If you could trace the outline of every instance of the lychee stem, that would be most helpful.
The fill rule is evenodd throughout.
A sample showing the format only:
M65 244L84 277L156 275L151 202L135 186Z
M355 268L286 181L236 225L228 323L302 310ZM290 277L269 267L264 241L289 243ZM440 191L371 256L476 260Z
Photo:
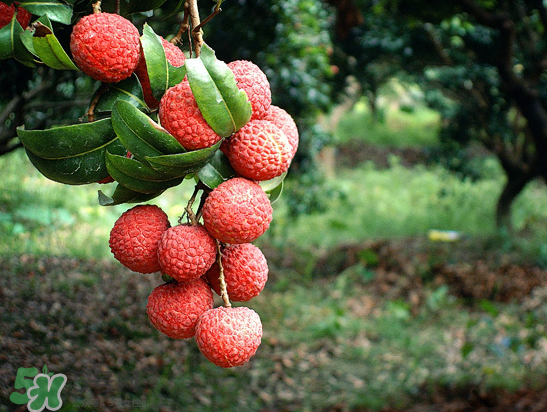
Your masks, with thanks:
M190 21L193 28L192 35L194 42L195 57L199 57L201 49L203 42L203 33L200 27L200 21L199 10L197 4L197 0L187 0L187 4L189 4Z
M223 301L224 307L231 307L231 303L228 296L227 287L225 279L223 266L222 261L221 242L217 240L217 263L219 267L219 274L220 292L220 296Z
M198 220L192 209L193 204L200 189L198 185L196 185L194 189L194 191L185 209L186 214L187 214L191 224L194 225L198 224ZM179 219L179 223L181 223L180 221ZM182 215L181 218L182 220Z
M101 0L95 1L92 5L93 12L94 14L101 13Z

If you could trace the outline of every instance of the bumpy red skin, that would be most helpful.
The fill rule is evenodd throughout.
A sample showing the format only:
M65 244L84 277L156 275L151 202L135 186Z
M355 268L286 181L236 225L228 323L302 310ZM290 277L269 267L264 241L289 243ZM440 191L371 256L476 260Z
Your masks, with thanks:
M233 73L239 89L245 91L251 104L252 110L252 115L251 120L259 118L268 110L271 104L271 91L269 82L264 72L255 64L249 61L243 60L237 60L227 64Z
M0 28L4 27L10 23L16 11L17 11L17 20L23 29L27 28L31 20L32 16L30 12L23 8L18 6L20 2L13 2L10 6L0 1ZM17 5L17 10L15 9Z
M222 242L231 244L250 243L262 235L269 227L272 217L272 209L271 204L265 192L256 182L240 177L236 177L223 182L209 194L202 208L203 223L208 232L215 238Z
M111 250L115 258L128 268L136 272L143 273L153 273L159 271L160 267L157 254L158 248L158 242L163 234L170 226L168 217L162 209L154 205L138 205L128 210L121 215L115 223L111 231L109 242Z
M199 349L204 356L215 365L225 368L240 366L248 362L255 353L261 342L262 334L262 325L259 315L254 311L246 307L218 307L205 312L200 318L196 326L196 342Z
M107 83L118 82L129 77L134 71L139 61L141 52L139 33L136 27L128 20L116 14L106 13L96 13L83 17L74 27L71 35L70 48L76 65L85 73L94 79Z
M190 150L194 150L206 148L212 146L221 140L221 136L216 134L203 117L191 90L188 80L185 78L181 83L168 89L161 99L159 109L159 118L162 126L178 140L185 149Z
M32 18L32 14L25 9L21 7L18 6L18 2L13 3L17 6L17 15L16 19L21 25L23 29L26 29L30 23L30 22Z
M141 49L141 57L135 71L135 73L139 79L143 90L144 99L149 108L159 108L159 101L153 96L151 88L144 54ZM185 56L181 49L163 38L161 38L167 61L174 67L180 67L184 65L185 61Z
M294 120L290 114L283 109L275 105L271 105L268 111L261 116L260 119L269 121L273 123L283 131L287 137L290 144L292 148L291 155L291 159L293 158L297 150L299 143L299 133L296 124Z
M166 283L156 287L149 296L147 306L147 313L150 321L157 330L169 337L175 339L187 339L195 336L195 328L200 316L208 310L213 309L213 294L208 284L202 278L191 282L176 282Z
M227 156L231 165L240 176L257 181L269 180L281 175L288 170L292 159L292 148L285 134L273 123L269 121L256 119L249 122L231 137L224 152Z
M194 280L204 275L214 262L216 258L216 243L206 230L202 225L196 225L184 224L169 228L162 236L158 245L158 257L162 272L170 276L174 279L180 282L186 282Z
M228 294L231 301L238 302L243 302L248 301L254 297L258 296L263 289L267 281L268 275L268 267L266 258L260 249L254 245L249 243L235 245L229 245L222 249L222 265ZM219 266L216 261L206 274L207 280L212 289L220 296Z

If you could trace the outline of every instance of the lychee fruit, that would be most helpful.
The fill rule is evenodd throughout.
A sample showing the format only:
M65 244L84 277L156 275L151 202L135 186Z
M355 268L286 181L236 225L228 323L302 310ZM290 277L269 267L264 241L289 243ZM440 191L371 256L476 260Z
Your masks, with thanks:
M245 91L250 102L252 110L252 115L251 120L262 116L270 107L272 99L270 85L266 75L255 63L245 60L237 60L226 64L234 74L238 88Z
M32 14L25 9L19 6L20 2L13 2L10 6L0 1L0 28L4 27L10 23L16 11L17 15L16 19L22 27L24 29L28 27L32 18Z
M269 198L261 187L256 182L240 177L235 177L220 184L209 194L205 201L202 209L203 223L208 232L215 238L224 243L236 244L252 242L263 234L269 227L273 212Z
M226 368L243 365L248 362L255 353L261 342L262 334L262 325L259 315L252 309L245 307L218 307L207 311L200 317L196 326L196 343L201 353L210 361L217 366Z
M165 283L156 287L149 296L147 306L147 313L150 321L155 328L162 333L174 339L186 339L194 336L196 324L200 316L208 310L213 308L213 295L209 286L205 280L200 278L190 282L175 282Z
M296 124L294 120L290 114L279 106L271 105L268 111L265 112L260 118L260 119L269 121L273 123L283 131L287 137L292 149L291 155L291 159L293 158L297 150L299 142L299 132Z
M130 76L134 71L140 59L141 49L139 33L136 27L128 20L120 15L108 13L96 13L83 17L73 28L70 41L70 48L76 65L86 74L96 80L108 83L118 82Z
M153 96L150 84L150 81L147 69L144 53L141 50L141 57L135 71L136 76L139 78L143 91L144 99L149 108L155 108L159 107L159 101ZM174 67L180 67L184 65L185 61L185 56L181 49L174 44L162 38L161 39L167 61Z
M249 122L238 131L232 135L228 142L227 147L224 152L227 156L230 163L238 175L253 180L260 181L272 179L282 174L288 170L292 157L292 148L286 136L279 127L269 121L256 119Z
M162 272L168 275L174 279L181 282L192 281L204 275L214 262L216 258L216 242L202 225L198 224L182 224L170 228L163 233L158 245L158 257Z
M168 89L160 100L159 111L159 118L162 126L178 140L185 149L190 150L194 150L206 148L212 146L221 140L221 136L217 134L209 125L202 115L186 77L181 83Z
M115 258L126 267L136 272L143 273L152 273L160 270L160 265L158 259L158 243L162 235L170 226L168 217L162 209L154 205L138 205L124 212L116 221L110 233L110 237L109 242L111 250Z
M268 275L268 266L266 258L260 249L251 243L243 243L245 244L228 245L222 249L222 256L221 261L227 290L230 300L237 302L241 302L248 301L259 294L263 289L267 281ZM220 283L219 279L220 271L219 265L216 261L206 274L207 281L213 290L220 296Z

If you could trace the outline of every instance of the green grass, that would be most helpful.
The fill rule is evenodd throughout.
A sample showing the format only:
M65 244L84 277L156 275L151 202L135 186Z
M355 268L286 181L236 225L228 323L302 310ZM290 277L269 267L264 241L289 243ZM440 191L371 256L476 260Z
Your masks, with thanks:
M326 211L294 217L289 217L287 203L294 181L288 180L286 191L274 205L274 217L271 227L262 240L276 245L293 244L304 250L329 248L342 243L377 238L425 236L430 229L455 230L472 237L483 238L495 235L494 215L495 203L503 184L498 173L492 172L484 179L477 181L461 180L441 167L428 168L421 166L410 169L400 166L394 157L391 168L378 170L369 164L341 172L325 183ZM114 222L130 205L103 207L98 205L97 192L100 188L109 194L113 187L101 185L69 186L49 181L38 173L27 160L23 151L0 157L0 165L5 177L0 183L0 236L10 241L0 243L0 254L28 254L85 257L111 257L108 244L109 232ZM517 229L530 235L521 241L547 260L547 242L543 228L547 227L547 190L539 183L530 185L514 204L513 221ZM193 189L190 181L169 190L154 201L168 213L173 225L182 213ZM488 168L495 170L496 162Z
M438 143L439 115L435 112L417 104L410 110L401 110L398 106L388 105L382 109L382 115L380 120L374 121L366 104L362 100L354 106L353 110L342 116L335 132L336 138L334 143L345 143L353 141L358 141L380 146L399 147L413 147L432 146Z
M325 189L327 208L324 212L302 215L291 221L286 205L282 200L276 204L270 236L290 243L324 249L348 242L357 242L368 239L417 236L426 236L430 229L460 231L463 235L482 239L497 235L494 217L495 205L503 183L498 176L475 181L461 180L440 166L428 168L420 166L410 169L399 165L395 159L390 168L378 170L370 163L351 170L345 170L327 181ZM533 235L538 247L547 247L545 239L547 223L547 191L542 183L530 184L514 204L513 220L517 230ZM292 182L288 182L285 196L290 196Z

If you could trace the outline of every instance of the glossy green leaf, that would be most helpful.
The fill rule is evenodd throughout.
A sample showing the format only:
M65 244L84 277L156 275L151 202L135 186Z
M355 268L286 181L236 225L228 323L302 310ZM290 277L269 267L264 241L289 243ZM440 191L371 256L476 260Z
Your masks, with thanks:
M184 6L185 0L167 0L164 4L161 10L165 10L167 14L168 13L165 17L165 19L167 19L183 11L184 10Z
M149 194L145 194L131 190L118 183L114 192L111 197L106 195L100 190L98 192L98 198L100 206L112 206L120 204L129 203L139 203L148 201L158 196L164 192L162 191Z
M106 149L113 153L125 154L125 149L117 139L102 147L70 157L53 159L47 159L39 156L27 149L27 154L29 159L39 172L51 180L61 183L73 185L79 185L97 182L105 178L109 175L105 162Z
M49 26L40 22L36 22L33 26L35 27L33 38L33 52L40 58L43 63L52 68L58 70L80 70L72 61L63 48L51 29Z
M176 139L148 116L140 111L130 103L122 100L115 101L112 113L112 124L115 131L122 142L131 153L140 161L146 163L148 157L152 157L167 154L174 154L184 152L184 149Z
M57 127L44 130L26 130L23 128L18 128L18 136L25 148L35 154L36 156L48 159L57 159L81 155L105 146L117 139L110 119L103 119L96 122Z
M171 169L186 170L185 174L192 173L200 169L205 162L209 161L218 150L223 141L219 141L218 143L208 148L177 154L166 155L151 157L146 157L146 161L156 170L165 172Z
M181 82L186 74L186 70L185 66L177 68L168 63L162 43L161 39L147 23L143 28L143 34L141 37L141 42L146 62L148 75L150 80L150 84L153 96L159 101L167 89Z
M207 186L212 189L216 187L224 181L236 176L236 173L233 169L226 156L219 149L213 156L208 163L199 170L196 177Z
M31 67L36 67L34 55L26 47L22 39L23 29L14 16L10 23L0 29L0 60L11 58L13 58L22 64Z
M142 88L135 74L133 74L128 78L117 83L108 84L105 89L101 87L95 92L91 100L92 101L98 99L93 112L97 115L110 115L113 110L114 104L119 100L126 101L141 111L146 111L148 108L144 100L143 95Z
M50 20L58 22L67 25L71 24L71 22L73 11L72 7L64 2L51 0L34 0L30 1L24 1L19 5L24 8L34 15L39 16L47 15Z
M180 184L184 179L184 177L180 177L168 179L163 178L159 173L152 169L147 167L136 159L132 159L122 156L106 153L106 164L108 172L118 183L133 191L150 194L159 192Z
M204 118L215 132L223 137L228 137L247 123L251 116L252 112L250 103L245 92L238 89L233 73L225 63L217 59L213 50L205 44L201 50L200 58L186 59L187 74L193 94Z

